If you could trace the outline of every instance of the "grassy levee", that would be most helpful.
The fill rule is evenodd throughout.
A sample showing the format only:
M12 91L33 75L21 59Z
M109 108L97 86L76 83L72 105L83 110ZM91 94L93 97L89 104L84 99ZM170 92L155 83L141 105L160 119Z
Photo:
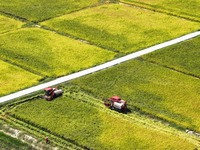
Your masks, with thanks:
M56 147L60 149L71 149L82 150L84 149L74 144L70 141L70 142L65 139L64 140L62 136L53 135L53 134L43 130L43 129L35 127L28 122L25 122L18 119L14 117L6 115L6 118L4 114L3 118L1 115L0 118L1 119L0 121L3 121L4 125L0 126L1 130L9 134L13 134L12 129L20 131L20 135L19 133L18 138L20 140L24 140L24 137L26 137L26 135L30 136L37 140L36 142L34 139L34 143L33 145L33 140L27 139L27 141L25 141L37 149L42 149L46 150L46 149L50 150L54 150L55 148ZM50 143L46 144L45 137L49 137L49 139Z
M199 99L200 98L199 93L200 80L172 70L162 67L158 65L149 63L144 61L137 60L133 60L108 69L94 74L85 76L75 80L71 82L78 85L82 88L92 93L98 97L109 97L115 95L119 95L128 102L128 106L133 112L136 107L142 111L164 119L174 123L184 128L190 128L194 130L200 131L200 120L198 119L200 114L199 109L200 102Z
M3 150L12 150L10 149L14 150L18 150L20 147L20 150L30 150L31 148L31 147L24 143L23 143L20 141L5 134L1 132L0 133L0 149Z
M66 93L63 97L58 98L51 102L39 99L34 100L26 103L21 104L9 110L9 114L13 116L30 124L34 125L43 130L46 130L53 134L58 135L64 139L71 139L71 143L72 142L86 148L93 149L134 149L193 149L197 147L196 145L186 139L186 137L180 137L176 135L172 135L171 133L163 132L143 125L137 122L127 120L123 116L117 113L106 108L100 109L89 104L84 101L85 97L87 99L91 97L83 95L83 96L71 98L65 95L71 95L72 93Z
M12 65L0 60L0 86L1 84L0 92L0 96L2 96L6 94L8 94L15 91L25 88L32 85L37 84L42 77L31 73L27 71L13 65Z
M200 11L199 13L200 7L200 1L198 0L183 1L181 0L158 0L160 1L154 0L150 0L152 1L146 0L121 0L119 1L124 2L137 5L148 8L149 9L155 10L169 14L170 14L186 18L196 21L200 22Z
M57 0L56 2L51 0L52 1L46 0L31 0L27 1L21 0L13 0L12 3L10 1L0 0L0 11L4 11L3 12L12 14L25 18L30 21L39 21L47 19L53 17L68 13L73 11L78 10L82 8L96 4L100 1L97 0L86 0L88 1L82 0L77 1L73 0Z
M37 28L25 28L14 32L10 32L5 34L0 35L0 59L8 60L8 61L18 65L19 66L37 74L42 74L40 75L51 77L55 77L64 75L78 71L96 65L100 64L104 62L112 59L115 57L116 53L109 51L90 45L84 43L77 40L71 39L64 36L59 35L53 32Z
M47 26L52 29L78 37L86 40L96 45L103 46L109 49L112 49L124 53L128 53L160 43L188 33L200 29L200 24L183 19L172 16L143 9L135 7L129 7L124 5L116 4L106 4L96 7L87 9L69 14L46 21L41 23L41 25Z
M21 25L25 24L21 22L13 19L11 18L10 18L0 15L0 33L2 33L17 29L21 27L23 26Z
M200 78L200 54L200 37L199 37L192 39L166 48L165 48L159 51L154 52L142 57L143 58L154 63L157 63L167 67L171 68L175 70L180 71L193 76Z

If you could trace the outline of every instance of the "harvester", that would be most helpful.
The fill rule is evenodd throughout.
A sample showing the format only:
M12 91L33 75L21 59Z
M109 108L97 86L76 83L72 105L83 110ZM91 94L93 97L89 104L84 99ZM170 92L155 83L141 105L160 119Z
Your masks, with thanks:
M63 93L64 92L60 89L48 87L49 88L46 88L44 89L45 93L45 95L41 97L49 101L53 100L53 99L62 95Z
M114 96L110 98L107 98L104 102L105 106L110 107L108 108L113 109L125 112L127 109L127 104L125 100L123 100L118 96Z

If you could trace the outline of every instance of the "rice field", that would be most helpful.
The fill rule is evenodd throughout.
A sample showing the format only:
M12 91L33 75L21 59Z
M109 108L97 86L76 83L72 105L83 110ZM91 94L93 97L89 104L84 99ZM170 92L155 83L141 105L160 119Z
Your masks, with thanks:
M121 0L122 2L126 2L136 4L140 4L142 6L153 9L158 10L163 10L167 12L168 12L191 19L196 19L194 20L200 21L200 1L198 0L182 1L184 0L158 0L160 1L154 0Z
M199 47L200 37L165 48L144 56L74 80L59 86L64 90L64 95L52 101L46 101L40 98L20 99L0 107L0 118L31 133L37 137L43 139L43 133L55 137L51 144L60 148L68 142L73 146L85 149L106 150L120 150L147 149L151 150L164 149L191 149L196 150L200 148L198 139L183 132L183 129L189 129L200 133L200 108L200 89L200 59ZM65 1L61 0L54 1L48 0L31 0L27 1L19 0L8 1L0 0L0 96L15 92L28 87L39 84L48 80L83 70L101 64L119 57L172 39L200 29L200 16L199 7L200 1L196 0L187 1L175 0L148 1L144 0L113 0L109 1L101 0L76 1L72 0ZM103 100L114 95L118 95L128 103L129 112L125 114L104 107ZM0 149L28 149L28 146L7 136L0 132ZM131 6L119 2L124 2L138 6Z
M37 28L25 28L17 31L7 33L7 34L0 35L0 59L8 60L13 63L23 67L30 71L43 76L54 77L60 76L75 72L86 68L91 67L112 59L115 57L116 53L109 51L90 45L84 43L64 36L59 35L53 32Z
M0 0L0 11L1 11L12 14L15 16L18 16L26 19L30 21L34 21L39 22L37 21L45 20L49 18L62 15L73 11L78 10L82 8L96 4L100 1L96 0L86 0L88 1L81 0L77 1L73 0L57 0L56 2L52 0L31 0L27 1L21 0L12 0L12 2L10 1Z
M27 103L18 106L10 110L9 113L14 116L36 126L40 128L46 129L50 132L61 136L64 138L70 139L71 142L76 141L76 143L89 149L108 149L112 150L124 148L129 149L188 149L194 149L196 146L185 139L175 135L172 136L170 133L164 133L155 129L149 128L139 123L126 120L121 117L117 115L113 115L111 111L97 108L90 105L82 101L78 98L74 99L64 96L51 102L40 99L36 99Z
M175 17L135 7L131 7L120 4L106 4L101 6L84 10L69 14L46 21L41 23L41 24L49 27L60 32L66 33L84 39L93 43L96 45L105 47L109 49L123 53L128 53L136 51L174 38L188 33L200 29L200 24Z
M200 53L200 37L197 37L197 38L190 40L171 46L152 53L142 57L145 58L143 59L150 61L166 66L185 73L195 76L200 77Z
M1 85L0 92L0 96L16 91L27 87L32 85L37 84L42 77L31 73L27 71L15 66L0 60L0 87Z
M0 33L3 33L13 30L20 28L24 23L21 22L14 19L13 19L0 15Z
M79 78L71 82L79 86L83 89L91 93L97 97L101 98L105 98L110 97L114 95L119 95L123 99L127 100L129 108L133 111L135 111L135 107L139 109L144 112L157 116L174 123L182 127L187 128L191 128L200 131L200 120L198 119L200 114L199 107L200 103L199 99L200 97L199 92L200 80L184 74L162 67L158 65L149 63L149 62L138 60L133 60L94 74Z

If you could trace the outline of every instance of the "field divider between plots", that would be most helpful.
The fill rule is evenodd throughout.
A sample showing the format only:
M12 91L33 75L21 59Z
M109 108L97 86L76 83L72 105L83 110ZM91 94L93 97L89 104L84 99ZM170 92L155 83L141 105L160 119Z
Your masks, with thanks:
M41 99L42 94L38 94L31 97L21 100L15 102L9 103L3 107L2 111L2 115L3 117L0 116L0 120L1 119L8 122L12 124L16 124L23 128L25 130L34 134L35 131L37 134L41 134L38 136L41 137L42 135L50 137L51 141L53 140L55 144L59 145L61 147L66 148L66 146L70 148L69 149L73 148L78 150L82 150L91 149L83 145L81 145L75 141L69 138L59 134L51 131L45 127L43 126L41 126L35 123L20 117L14 114L12 114L8 112L7 111L24 104L25 103L36 100L37 99ZM65 147L62 146L62 144L65 144ZM43 98L42 100L44 100Z
M118 53L120 53L120 51L115 49L109 48L105 46L96 44L96 43L89 41L86 40L79 37L74 36L74 35L62 32L51 28L43 25L41 26L35 25L38 27L49 31L54 32L60 35L65 36L72 39L77 40L84 43L94 46L104 49L110 51Z
M146 62L160 66L174 71L179 73L184 74L191 77L195 78L200 79L200 76L196 75L192 73L183 71L175 68L173 67L168 66L155 61L149 60L146 58L141 58L138 60L142 61L146 61Z
M172 16L184 19L195 22L200 22L200 20L194 17L193 17L186 15L181 15L177 13L170 11L164 9L154 8L150 5L141 3L139 2L134 2L128 3L130 2L126 2L122 1L124 2L119 2L119 4L126 5L132 7L137 7L145 9L156 12Z
M59 17L61 17L61 16L73 13L87 9L100 6L106 4L107 3L111 3L109 2L98 2L98 3L88 6L75 10L67 13L61 14L57 16L52 17L37 21L37 23L43 22L49 20Z
M146 127L166 133L173 135L180 136L187 138L187 140L192 141L196 146L197 144L197 138L194 136L190 136L183 132L172 127L159 122L161 120L155 120L158 121L158 124L154 124L155 119L147 118L150 116L146 116L143 114L139 114L141 113L136 110L136 114L125 114L121 113L111 110L104 106L103 101L92 96L87 94L87 93L75 90L74 89L72 85L72 88L63 89L64 91L64 96L68 97L80 102L83 102L94 107L95 107L100 111L107 113L112 116L134 123L144 126L146 129ZM29 128L30 125L38 129L40 129L52 135L62 139L64 137L63 136L56 133L54 133L47 129L41 126L27 120L14 115L8 113L8 118L12 118L21 122L23 122L28 125ZM15 107L19 107L17 106L27 102L32 101L39 98L40 96L41 95L37 95L30 98L28 98L17 102L6 104L10 107L3 112L5 112L10 109L12 109ZM83 146L76 143L72 140L64 138L63 140L67 140L67 142L74 144L79 147L84 149L87 148Z
M61 83L69 81L83 76L108 68L119 64L136 58L144 55L155 51L172 45L179 43L192 38L196 37L200 35L200 31L195 31L197 32L190 33L186 35L182 36L172 40L147 48L137 52L132 53L127 55L105 63L94 67L77 72L69 75L58 78L49 82L44 83L18 92L11 94L6 96L0 97L0 103L2 103L24 96L51 86L57 85Z
M4 15L8 17L13 18L16 20L19 20L23 22L31 22L25 18L22 17L11 13L2 11L0 9L0 14Z
M40 76L43 78L46 78L46 75L36 70L31 68L17 63L11 60L5 59L7 58L1 58L0 56L0 60L1 60L7 63L22 69L33 74Z
M16 126L17 126L21 129L25 130L27 132L36 136L36 137L44 139L44 137L46 137L48 136L50 140L50 142L52 142L56 145L62 148L66 149L70 149L75 148L73 149L79 150L88 149L87 147L81 146L72 140L71 139L67 139L62 136L51 132L44 128L39 127L36 125L23 119L8 114L6 117L2 118L1 119L9 124Z
M7 123L4 125L0 125L0 132L2 132L7 135L17 139L25 143L26 143L31 146L31 150L32 148L35 149L41 149L56 150L57 148L58 147L54 147L56 146L51 144L46 144L44 141L39 139L40 138L35 138L35 135L34 135L29 132L30 133L26 132L25 132L20 129L19 130L16 126L14 127L10 125L12 124L7 124L8 122L3 121L4 120L0 120L2 121L5 123Z

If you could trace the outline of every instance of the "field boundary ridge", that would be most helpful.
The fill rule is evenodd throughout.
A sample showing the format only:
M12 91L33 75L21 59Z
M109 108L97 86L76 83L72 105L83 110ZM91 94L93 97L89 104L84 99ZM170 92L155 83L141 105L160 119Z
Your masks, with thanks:
M110 61L94 67L90 68L74 73L61 77L58 78L49 82L48 82L35 86L19 91L2 97L0 97L0 103L2 103L24 96L51 86L58 85L58 84L72 80L86 75L111 67L127 61L133 59L163 48L179 43L187 40L191 39L200 35L200 31L196 31L174 39L170 40L160 44L156 45L153 46L127 55Z
M137 7L152 11L159 13L160 13L176 17L187 20L195 22L198 22L199 24L200 20L200 19L198 19L194 17L187 15L182 15L175 12L170 11L166 9L167 10L160 8L155 8L152 6L145 3L136 2L134 1L130 2L120 1L119 4L126 5L132 7Z

